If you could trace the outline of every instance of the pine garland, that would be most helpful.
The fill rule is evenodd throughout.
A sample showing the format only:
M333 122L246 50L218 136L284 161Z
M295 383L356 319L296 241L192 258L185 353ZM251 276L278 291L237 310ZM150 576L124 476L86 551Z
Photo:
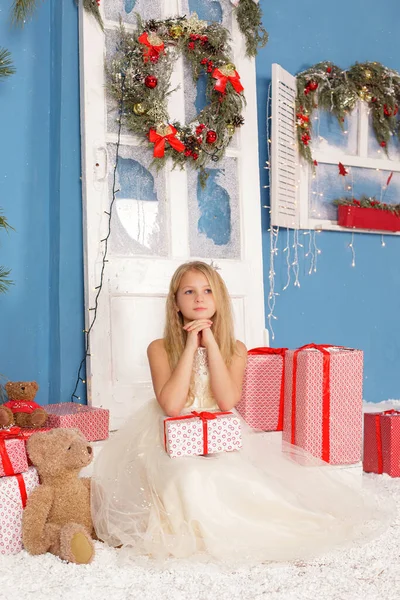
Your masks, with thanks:
M254 0L240 0L235 10L237 22L240 30L244 36L246 41L246 54L250 57L256 57L259 47L264 47L268 41L268 34L262 24L262 18L263 14L260 5L255 3Z
M314 111L317 107L325 111L330 111L336 118L342 129L345 118L355 107L359 100L366 102L371 112L373 131L378 142L388 155L388 145L392 136L400 134L398 115L400 100L400 74L396 71L388 68L377 62L356 63L347 70L343 70L330 62L321 62L302 72L297 77L296 118L298 146L301 156L310 163L314 163L310 146L312 127L312 118Z
M0 80L5 78L15 73L15 69L13 65L11 57L11 53L6 49L0 47Z
M359 199L348 197L342 197L333 201L336 206L342 205L381 210L393 213L400 216L400 204L388 204L378 201L375 196L370 197L366 195L362 195Z
M92 14L98 23L102 31L104 31L104 26L102 18L99 10L100 0L83 0L83 6L86 11ZM79 0L76 1L79 2Z
M245 101L239 76L229 56L228 31L216 22L206 23L193 14L190 18L184 17L170 18L162 21L150 20L144 23L137 16L137 27L135 33L129 33L121 26L116 52L107 66L108 90L117 102L121 102L122 88L124 97L124 109L122 117L131 132L145 139L154 152L154 165L160 169L170 157L174 166L188 165L200 171L200 178L203 184L207 176L205 168L210 161L217 162L221 159L235 132L245 121L241 114ZM188 125L170 121L168 113L167 100L172 91L170 81L174 63L181 53L191 66L193 80L195 84L203 72L207 77L206 91L208 104ZM148 39L154 43L150 49ZM159 144L163 147L161 152Z

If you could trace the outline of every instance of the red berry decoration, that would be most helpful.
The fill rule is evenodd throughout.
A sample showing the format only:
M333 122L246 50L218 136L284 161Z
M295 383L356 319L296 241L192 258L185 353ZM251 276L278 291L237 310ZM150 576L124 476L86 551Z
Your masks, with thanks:
M386 147L386 145L387 145L385 141L382 141L380 144L381 147Z
M188 44L188 48L191 50L193 50L195 47L195 43L193 42L189 42Z
M217 138L217 133L213 130L209 130L206 135L206 141L208 144L212 144L216 142Z
M204 58L201 60L201 64L204 65L208 63L208 59L207 58Z
M304 133L301 138L302 141L305 146L308 146L308 144L311 139L311 138L308 133Z
M153 89L157 86L158 82L157 78L155 76L149 75L145 77L145 84L147 88Z
M310 91L315 91L318 87L318 82L312 80L308 83L308 87Z
M193 160L197 160L199 155L198 154L194 152L192 155Z
M328 74L332 72L332 69L329 65L326 70L326 71Z

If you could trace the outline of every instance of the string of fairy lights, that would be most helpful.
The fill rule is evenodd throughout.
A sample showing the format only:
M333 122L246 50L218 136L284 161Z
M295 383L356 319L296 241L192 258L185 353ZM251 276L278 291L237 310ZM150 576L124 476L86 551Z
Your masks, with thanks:
M275 315L276 303L276 298L280 295L280 291L286 291L291 285L300 289L300 265L299 250L304 248L304 257L310 262L306 271L309 276L317 272L318 258L322 251L318 246L317 237L322 229L310 229L302 231L295 227L291 228L282 228L271 223L271 142L271 123L272 119L271 112L272 91L271 84L269 84L267 96L266 116L267 158L264 168L268 173L268 183L262 187L267 191L269 201L262 206L269 211L269 255L270 259L269 272L269 290L267 303L268 309L267 318L272 340L276 339L273 322L279 318ZM286 271L285 282L278 292L275 280L276 274L277 259L280 252L284 260ZM344 195L354 197L354 173L352 167L346 167L346 175L343 179ZM311 192L320 203L324 195L320 188L318 168L312 174L313 183ZM380 203L384 200L386 192L392 176L393 171L385 183L385 169L375 168L382 174L380 189ZM347 245L350 251L351 267L356 267L355 232L349 232L350 239ZM315 139L324 140L320 135L320 116L318 108L314 117L316 128ZM381 248L386 246L384 234L380 234L380 240ZM285 240L285 246L279 251L279 240ZM322 217L315 208L313 218ZM300 242L300 235L304 236L304 244ZM349 131L345 129L342 134L348 135ZM378 148L377 153L381 154L382 150Z

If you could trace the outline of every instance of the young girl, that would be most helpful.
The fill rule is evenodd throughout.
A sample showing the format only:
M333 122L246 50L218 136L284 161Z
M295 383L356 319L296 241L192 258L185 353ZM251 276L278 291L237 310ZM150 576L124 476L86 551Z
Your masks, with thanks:
M175 416L194 410L232 410L239 401L246 362L246 347L234 338L230 300L224 282L216 270L205 263L197 261L181 265L172 277L166 305L166 321L164 338L152 342L147 350L156 398L135 412L129 421L105 446L95 464L92 491L92 513L98 537L113 546L123 546L133 553L158 557L185 557L202 554L223 560L248 561L287 560L310 557L322 551L376 534L390 514L374 496L352 486L338 470L326 465L322 466L295 447L277 448L268 435L254 432L242 421L243 450L204 457L186 457L171 459L164 449L161 428L163 416Z

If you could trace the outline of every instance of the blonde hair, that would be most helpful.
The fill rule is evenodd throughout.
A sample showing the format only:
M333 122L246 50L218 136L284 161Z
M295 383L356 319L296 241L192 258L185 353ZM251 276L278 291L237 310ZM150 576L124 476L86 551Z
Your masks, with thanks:
M183 315L177 311L176 296L183 276L190 271L199 271L207 278L215 301L216 311L212 319L213 323L212 330L225 363L229 365L236 350L236 343L234 332L231 301L225 284L221 276L212 266L200 261L192 261L180 265L172 276L166 303L166 320L164 332L164 344L168 357L171 370L175 368L185 347L187 334L183 327Z

